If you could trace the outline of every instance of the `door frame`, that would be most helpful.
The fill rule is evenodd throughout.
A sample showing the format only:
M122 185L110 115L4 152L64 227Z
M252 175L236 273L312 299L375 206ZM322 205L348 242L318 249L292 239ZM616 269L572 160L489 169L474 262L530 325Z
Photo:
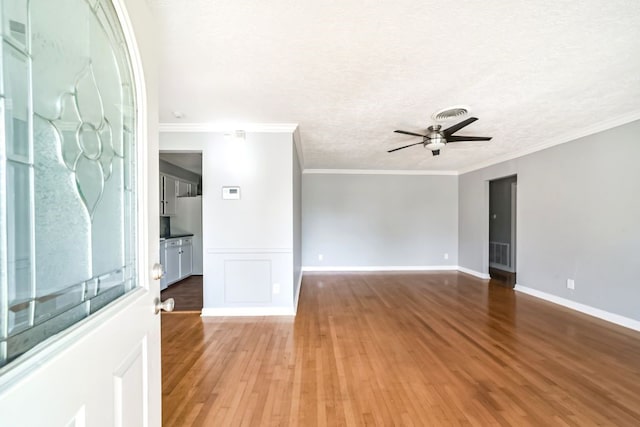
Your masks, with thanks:
M172 154L199 154L202 156L203 166L200 172L201 178L201 182L204 182L205 178L204 155L204 147L196 148L187 148L172 144L165 144L161 149L159 140L157 153L158 161L156 162L158 166L158 177L160 173L159 168L159 153ZM201 196L201 217L202 221L201 228L200 244L201 246L200 250L204 261L205 252L204 247L205 223L204 218L205 194L203 190ZM200 310L201 313L205 305L206 297L206 290L204 269L203 267L202 276L202 284L203 306ZM159 195L159 190L155 192Z
M517 261L518 247L517 249L518 242L517 238L519 225L518 216L518 208L519 204L518 200L519 196L518 185L519 177L518 173L514 172L489 178L484 181L484 207L481 214L483 223L482 234L482 271L486 279L490 279L489 271L490 265L489 254L491 205L490 207L490 182L511 177L515 177L516 181L512 183L510 188L511 194L511 235L512 243L510 249L510 256L512 260L514 273L517 273Z

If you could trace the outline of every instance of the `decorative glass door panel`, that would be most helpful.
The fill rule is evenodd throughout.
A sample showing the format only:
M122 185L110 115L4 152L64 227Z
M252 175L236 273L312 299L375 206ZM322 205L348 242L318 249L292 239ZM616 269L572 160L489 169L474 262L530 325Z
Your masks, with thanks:
M3 112L0 146L0 366L5 365L41 342L81 320L136 287L136 262L135 103L131 69L124 38L111 2L97 0L1 0L2 34L0 108Z

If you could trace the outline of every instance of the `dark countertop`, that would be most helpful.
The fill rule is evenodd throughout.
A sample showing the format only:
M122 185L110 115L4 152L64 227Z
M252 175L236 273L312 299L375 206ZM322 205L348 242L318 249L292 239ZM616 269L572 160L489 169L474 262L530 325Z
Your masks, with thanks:
M192 233L186 233L182 234L172 234L168 236L165 237L161 237L160 240L161 241L172 239L185 237L194 236L194 234Z

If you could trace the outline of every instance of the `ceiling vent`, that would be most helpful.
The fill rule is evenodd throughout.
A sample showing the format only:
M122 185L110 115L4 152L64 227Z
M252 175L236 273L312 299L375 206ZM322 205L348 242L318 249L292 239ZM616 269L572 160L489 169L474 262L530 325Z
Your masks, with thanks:
M457 119L461 118L465 116L469 113L469 108L465 106L454 106L456 107L451 107L435 112L432 116L433 119L438 122L448 121L453 119Z

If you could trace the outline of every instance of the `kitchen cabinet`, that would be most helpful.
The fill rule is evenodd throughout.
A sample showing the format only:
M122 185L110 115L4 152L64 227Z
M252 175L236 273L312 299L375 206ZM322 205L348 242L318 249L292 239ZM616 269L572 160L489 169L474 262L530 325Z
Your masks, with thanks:
M167 288L168 287L166 273L166 264L165 247L164 242L161 241L160 246L160 263L163 267L163 274L160 280L160 289L161 291Z
M192 252L193 248L192 243L192 236L180 238L170 239L165 240L160 244L161 256L161 260L163 261L164 275L161 281L161 289L164 289L170 285L192 275Z
M172 216L177 214L177 197L192 197L196 195L197 184L179 179L168 175L160 174L160 215L165 216Z
M192 273L193 255L192 237L182 239L181 249L179 254L180 256L180 274L181 278L189 277Z
M165 276L167 285L174 283L180 279L180 239L173 239L165 241Z
M190 183L185 181L181 181L179 180L177 184L177 196L180 197L187 197L194 196L196 192L191 190L195 187Z
M177 188L178 180L172 177L165 175L161 175L160 180L160 215L170 216L176 214L177 195Z

